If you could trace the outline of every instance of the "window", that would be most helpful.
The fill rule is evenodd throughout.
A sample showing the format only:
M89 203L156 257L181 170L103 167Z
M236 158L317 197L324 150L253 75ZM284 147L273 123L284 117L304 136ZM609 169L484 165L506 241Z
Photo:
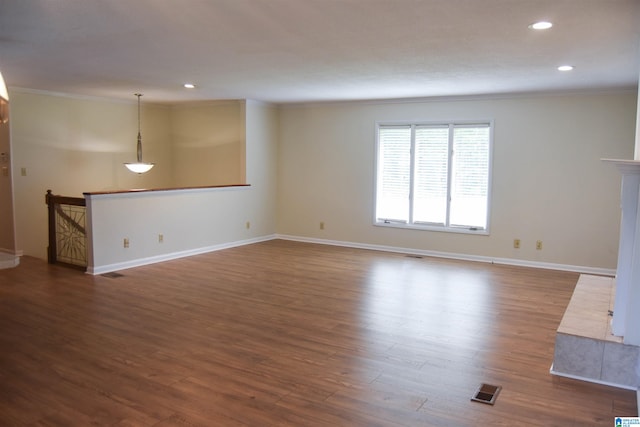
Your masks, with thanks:
M443 230L487 233L490 189L491 139L491 123L461 123L424 124L377 125L377 171L375 219L376 224Z

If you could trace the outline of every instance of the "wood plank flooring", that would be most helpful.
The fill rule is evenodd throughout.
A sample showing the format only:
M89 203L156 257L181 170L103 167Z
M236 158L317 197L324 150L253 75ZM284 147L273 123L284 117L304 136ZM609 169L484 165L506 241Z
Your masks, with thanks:
M24 256L19 267L0 271L0 425L49 426L599 426L612 426L614 416L637 415L635 392L550 376L555 333L579 275L572 273L427 258L414 258L396 254L276 240L123 271L120 278L93 276ZM482 382L503 386L494 407L469 400Z

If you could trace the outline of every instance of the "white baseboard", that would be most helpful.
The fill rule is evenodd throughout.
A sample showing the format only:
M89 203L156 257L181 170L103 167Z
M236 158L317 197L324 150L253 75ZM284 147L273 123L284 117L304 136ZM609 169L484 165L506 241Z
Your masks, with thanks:
M598 275L611 276L615 276L615 269L598 268L592 267L540 262L508 258L499 258L484 256L417 249L407 248L393 246L366 244L362 243L330 240L277 234L275 238L287 240L337 246L365 249L406 254L470 261L482 262L496 264L519 266L554 270L567 271Z
M21 250L15 250L3 248L0 248L0 253L3 254L7 254L19 257L23 256L23 251Z
M17 267L20 263L20 256L8 251L4 251L0 250L0 269L10 268Z
M5 269L17 267L20 263L20 258L18 257L13 257L11 258L7 257L7 259L2 258L1 260L0 258L0 269Z
M86 269L88 274L96 275L165 261L246 245L276 239L363 249L432 257L499 264L584 273L589 274L609 276L615 276L615 269L610 269L522 260L509 258L498 258L483 256L407 248L383 245L377 245L353 242L312 238L279 234L274 234L246 240L231 242L183 251L100 266L90 266Z
M13 250L4 248L0 248L0 269L4 269L17 267L20 263L20 258L23 254L22 251Z
M268 235L255 238L232 242L225 243L199 248L165 254L144 258L131 260L107 265L97 266L91 266L87 267L87 274L96 275L152 264L177 259L190 256L217 251L221 250L276 239L275 235Z

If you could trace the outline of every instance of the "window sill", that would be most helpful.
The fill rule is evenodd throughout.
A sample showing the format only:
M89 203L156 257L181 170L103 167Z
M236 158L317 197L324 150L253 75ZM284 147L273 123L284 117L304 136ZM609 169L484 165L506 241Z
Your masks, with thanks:
M374 222L374 226L405 229L421 231L430 231L452 233L462 234L483 235L487 236L490 234L488 229L479 229L475 230L467 228L449 227L440 226L420 225L411 224L393 223Z

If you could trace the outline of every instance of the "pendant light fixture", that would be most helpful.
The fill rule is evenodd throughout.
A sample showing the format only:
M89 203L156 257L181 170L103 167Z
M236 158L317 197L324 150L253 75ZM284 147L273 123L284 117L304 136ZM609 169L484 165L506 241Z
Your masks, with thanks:
M142 160L142 141L140 127L140 98L143 94L136 93L135 95L138 99L138 124L137 147L137 162L133 163L125 163L125 166L132 172L140 174L148 172L155 165L152 163L144 163Z

